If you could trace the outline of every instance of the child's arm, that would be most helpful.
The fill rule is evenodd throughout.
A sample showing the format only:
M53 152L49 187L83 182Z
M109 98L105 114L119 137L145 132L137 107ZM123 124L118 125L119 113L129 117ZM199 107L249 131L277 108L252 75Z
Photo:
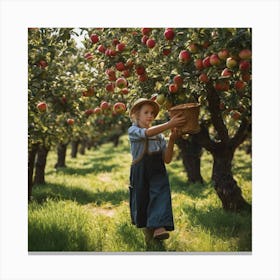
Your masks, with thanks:
M169 129L171 129L175 127L175 126L179 126L184 124L186 120L185 121L185 117L182 117L181 113L180 115L176 115L167 122L159 125L153 126L147 129L146 129L145 133L147 137L149 137L154 136L163 132Z
M177 129L175 128L173 129L172 130L169 139L167 147L164 154L164 162L167 164L171 162L172 160L174 148L175 141L180 135Z

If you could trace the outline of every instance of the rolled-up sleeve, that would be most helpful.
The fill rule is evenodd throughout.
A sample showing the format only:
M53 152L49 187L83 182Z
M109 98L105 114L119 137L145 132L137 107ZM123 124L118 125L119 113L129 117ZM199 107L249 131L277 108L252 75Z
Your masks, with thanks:
M142 140L146 138L146 133L145 135L146 128L141 128L137 126L134 125L132 126L128 129L128 133L130 141L135 141Z

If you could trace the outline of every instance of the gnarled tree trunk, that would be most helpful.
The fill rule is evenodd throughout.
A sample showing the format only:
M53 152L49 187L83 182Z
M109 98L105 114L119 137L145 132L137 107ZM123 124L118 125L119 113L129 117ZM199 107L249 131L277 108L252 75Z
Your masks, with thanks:
M180 149L182 157L184 167L188 177L188 181L192 183L199 182L199 183L203 183L203 179L201 175L200 169L201 165L201 160L202 148L200 144L194 139L196 138L189 137L191 138L187 139L180 138L176 140L176 143Z
M57 163L55 164L55 168L66 167L65 160L66 160L66 156L67 146L68 144L63 143L59 143L57 146Z
M32 194L33 179L34 169L36 155L38 150L39 144L33 144L28 152L28 201L30 201Z
M78 150L79 140L72 140L71 143L71 156L72 158L76 158L77 156Z
M45 184L45 170L47 157L49 150L48 148L43 145L40 145L38 149L36 162L35 167L35 172L34 185L41 184Z

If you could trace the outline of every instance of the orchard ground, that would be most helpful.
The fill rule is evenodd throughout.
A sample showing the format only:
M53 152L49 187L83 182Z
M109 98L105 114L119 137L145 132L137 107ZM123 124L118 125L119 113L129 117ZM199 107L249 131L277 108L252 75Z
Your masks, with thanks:
M138 252L155 251L178 252L248 252L252 251L251 242L251 214L246 212L236 213L225 212L222 208L221 203L216 194L211 182L212 157L207 151L203 151L201 172L206 184L191 184L186 182L186 175L183 168L182 161L179 157L177 147L174 159L167 167L171 184L175 231L171 232L170 239L163 241L151 241L146 244L143 232L131 224L129 215L128 192L128 178L131 159L128 139L126 135L121 137L119 146L115 148L112 143L106 143L96 149L87 150L85 155L79 155L74 159L70 157L70 150L67 151L66 163L68 167L57 170L53 168L57 158L54 150L48 156L46 171L46 184L34 186L32 201L28 205L28 245L29 251L42 251L121 252ZM251 203L252 186L251 181L251 157L242 150L237 149L233 162L233 171L234 177L241 188L244 198Z

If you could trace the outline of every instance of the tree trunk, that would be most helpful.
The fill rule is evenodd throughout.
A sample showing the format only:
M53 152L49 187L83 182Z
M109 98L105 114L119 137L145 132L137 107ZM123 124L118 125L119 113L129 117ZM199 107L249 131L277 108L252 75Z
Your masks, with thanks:
M227 148L225 151L217 153L218 152L213 152L214 161L212 174L212 178L216 192L222 203L223 208L228 211L250 210L251 206L246 202L242 196L242 191L238 186L236 181L233 177L231 169L232 169L232 161L234 152Z
M59 143L57 146L57 163L55 164L55 168L66 167L65 161L66 157L67 145L69 144Z
M73 140L71 143L71 156L72 158L76 158L77 156L79 141L80 140Z
M33 144L31 147L30 151L28 153L28 201L32 200L31 199L32 194L33 178L35 160L38 149L38 144Z
M119 143L119 141L120 135L114 135L112 138L113 143L114 147L117 147Z
M188 181L192 183L199 182L199 183L203 183L203 179L201 175L200 169L201 165L200 166L201 160L202 148L200 145L194 138L190 137L190 139L188 139L178 138L176 142L180 149L183 161L183 164L188 177Z
M86 147L86 140L84 139L83 138L80 142L81 146L80 144L79 153L82 155L86 154L85 153Z
M36 162L35 167L35 172L34 185L39 184L45 184L45 169L47 157L49 150L44 146L40 146L38 149Z

